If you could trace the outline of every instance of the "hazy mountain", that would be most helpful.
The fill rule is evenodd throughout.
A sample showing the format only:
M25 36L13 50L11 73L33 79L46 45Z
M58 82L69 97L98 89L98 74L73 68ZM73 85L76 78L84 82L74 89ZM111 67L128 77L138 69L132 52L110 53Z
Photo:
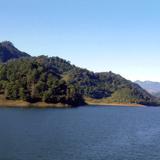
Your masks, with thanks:
M2 59L2 61L7 63L0 63L0 92L4 95L6 99L15 100L22 100L30 102L62 103L64 104L77 105L83 104L87 97L88 98L99 100L103 99L107 103L131 103L144 104L149 105L156 104L155 98L137 84L127 80L119 75L111 72L94 73L86 69L79 68L67 61L58 57L51 57L49 58L45 56L31 57L27 54L18 50L14 47L12 43L8 42L1 43L0 53L7 54L7 58ZM10 61L6 61L13 58L14 60Z
M26 53L19 50L15 47L14 46L11 42L7 41L3 41L5 42L1 42L0 45L0 62L5 62L9 60L10 59L16 59L22 57L29 57L30 55Z
M159 98L160 98L160 92L156 92L158 93L154 93L153 95Z
M158 95L160 95L160 82L145 81L135 81L135 83L139 84L139 85L150 93L157 96Z

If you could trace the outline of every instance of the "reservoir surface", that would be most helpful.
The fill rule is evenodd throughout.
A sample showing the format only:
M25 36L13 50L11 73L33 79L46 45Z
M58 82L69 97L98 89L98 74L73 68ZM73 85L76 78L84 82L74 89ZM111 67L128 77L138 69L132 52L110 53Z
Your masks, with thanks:
M160 160L160 108L152 107L131 107L91 106L82 106L82 107L66 109L41 109L1 108L0 111L0 160Z

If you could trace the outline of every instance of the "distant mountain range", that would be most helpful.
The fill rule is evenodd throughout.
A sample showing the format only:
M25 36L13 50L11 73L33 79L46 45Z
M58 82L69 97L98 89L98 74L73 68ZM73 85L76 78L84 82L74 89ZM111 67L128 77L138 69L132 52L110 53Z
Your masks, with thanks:
M158 96L159 98L160 94L160 82L146 81L138 81L140 80L134 82L137 83L139 85L151 94L155 96Z
M157 103L156 99L149 93L143 89L138 85L128 80L117 74L110 72L105 72L95 73L85 69L77 67L74 65L70 64L70 62L58 57L49 57L45 56L33 57L26 53L19 50L9 41L4 42L0 43L0 92L0 96L7 100L20 100L25 102L34 103L38 102L43 103L55 104L60 103L66 105L70 105L74 106L84 104L95 104L99 103L108 104L137 104L152 105L156 105Z

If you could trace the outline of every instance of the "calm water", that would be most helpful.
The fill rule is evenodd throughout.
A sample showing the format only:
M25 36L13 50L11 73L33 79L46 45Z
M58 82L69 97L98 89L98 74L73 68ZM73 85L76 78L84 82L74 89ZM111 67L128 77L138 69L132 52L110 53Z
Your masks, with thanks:
M74 109L12 109L0 108L0 160L160 160L160 108L148 107L136 108L126 107L81 107Z

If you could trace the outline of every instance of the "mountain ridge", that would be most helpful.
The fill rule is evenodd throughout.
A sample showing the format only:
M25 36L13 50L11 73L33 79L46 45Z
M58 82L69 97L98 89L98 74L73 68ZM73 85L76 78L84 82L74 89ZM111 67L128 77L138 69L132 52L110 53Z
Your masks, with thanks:
M11 59L16 59L22 57L30 57L30 55L17 49L13 44L12 42L8 41L4 41L0 43L0 62L6 62Z

